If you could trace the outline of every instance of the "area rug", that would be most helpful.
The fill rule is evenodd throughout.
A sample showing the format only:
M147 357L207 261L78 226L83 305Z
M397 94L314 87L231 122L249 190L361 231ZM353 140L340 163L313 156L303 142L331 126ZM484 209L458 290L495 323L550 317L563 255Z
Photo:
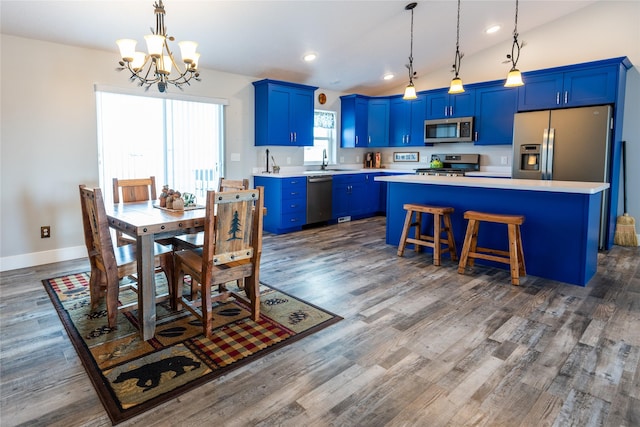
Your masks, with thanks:
M89 273L80 273L43 281L44 286L113 424L119 423L205 383L339 321L341 317L261 283L261 317L256 323L252 319L242 289L232 289L235 296L214 308L214 333L210 340L203 335L201 322L186 310L176 312L171 310L168 301L156 305L157 319L154 339L143 341L139 335L136 311L118 313L118 327L113 330L107 327L106 311L103 305L95 311L90 311ZM165 275L160 273L155 277L159 291L166 287ZM120 292L120 300L123 304L137 295L130 291ZM135 276L122 280L135 282Z

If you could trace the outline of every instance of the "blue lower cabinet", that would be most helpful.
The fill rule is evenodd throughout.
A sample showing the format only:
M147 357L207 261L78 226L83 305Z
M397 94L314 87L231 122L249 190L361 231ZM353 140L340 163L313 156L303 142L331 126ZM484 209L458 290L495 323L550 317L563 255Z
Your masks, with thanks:
M380 208L381 202L382 183L373 180L379 173L363 173L361 174L334 175L333 181L332 216L333 220L338 220L344 217L350 217L354 219L362 218L374 215L384 210Z
M301 230L302 226L306 224L306 177L273 178L269 177L258 176L253 178L255 186L263 186L265 189L265 206L267 210L264 219L264 230L272 233L279 234Z

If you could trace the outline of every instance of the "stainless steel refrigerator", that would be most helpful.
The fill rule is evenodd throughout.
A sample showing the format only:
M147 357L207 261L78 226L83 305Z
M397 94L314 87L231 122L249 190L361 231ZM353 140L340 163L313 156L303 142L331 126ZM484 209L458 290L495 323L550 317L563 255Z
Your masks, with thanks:
M610 141L612 125L612 111L610 106L596 106L575 108L517 113L514 122L512 178L570 181L609 182L609 165ZM609 192L605 191L603 195L600 234L600 246L602 249L606 227Z
M513 144L514 152L514 160L512 164L512 178L597 182L608 182L609 146L611 130L611 106L606 106L587 107L519 113L515 115Z

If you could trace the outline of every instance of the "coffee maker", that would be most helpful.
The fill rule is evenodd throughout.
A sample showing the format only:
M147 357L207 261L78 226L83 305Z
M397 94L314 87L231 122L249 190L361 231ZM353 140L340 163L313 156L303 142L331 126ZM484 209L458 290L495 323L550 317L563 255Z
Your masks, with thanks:
M372 152L369 152L365 153L365 162L364 167L367 168L373 168L375 164L374 155L374 153Z
M364 166L366 168L380 168L381 166L381 152L366 152L364 158L365 159Z

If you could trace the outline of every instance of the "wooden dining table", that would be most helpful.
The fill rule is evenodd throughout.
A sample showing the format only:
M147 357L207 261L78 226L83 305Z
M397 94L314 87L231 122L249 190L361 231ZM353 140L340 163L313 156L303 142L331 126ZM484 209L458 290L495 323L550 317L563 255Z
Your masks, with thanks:
M158 201L146 201L115 204L111 206L107 205L106 209L110 227L136 239L137 243L138 307L138 318L141 335L145 341L153 338L155 332L156 318L155 291L154 244L156 240L184 234L196 233L204 229L205 215L205 208L175 211L156 207Z

